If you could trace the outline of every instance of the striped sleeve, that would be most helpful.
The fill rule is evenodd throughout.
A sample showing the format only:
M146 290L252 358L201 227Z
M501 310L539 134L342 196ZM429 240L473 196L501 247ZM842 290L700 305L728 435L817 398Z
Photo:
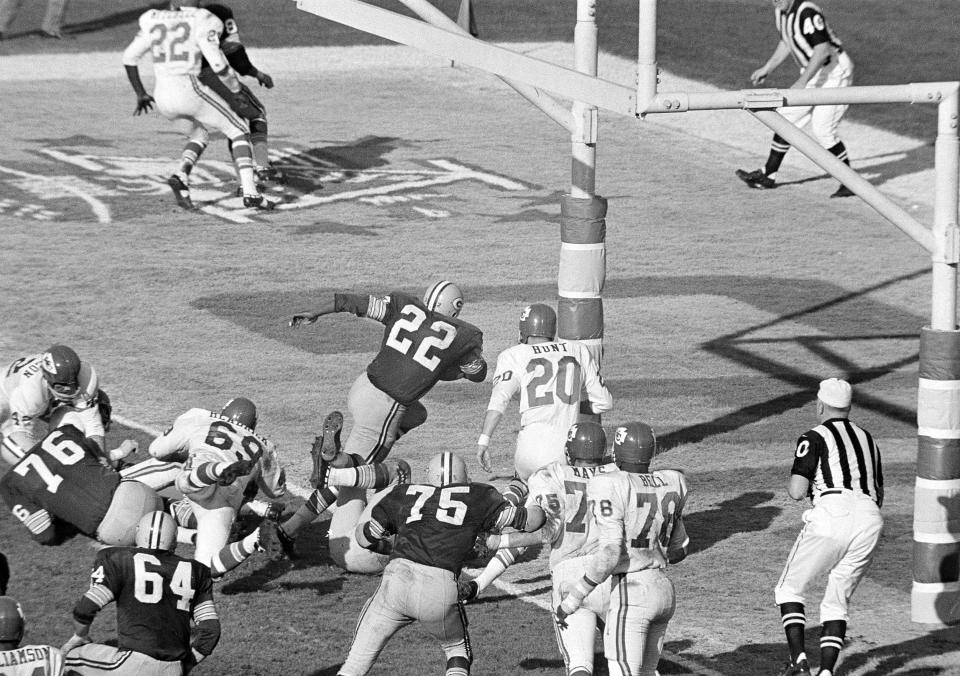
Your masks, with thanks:
M196 605L193 611L193 618L196 623L199 623L208 620L219 620L218 614L214 603L211 599L200 603Z

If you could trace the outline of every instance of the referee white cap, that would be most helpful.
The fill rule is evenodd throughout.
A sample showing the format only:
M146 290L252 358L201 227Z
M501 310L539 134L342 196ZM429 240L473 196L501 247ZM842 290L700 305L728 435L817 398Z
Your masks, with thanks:
M848 382L842 379L834 378L830 378L820 382L818 394L818 399L825 404L834 408L841 409L847 408L851 405L852 397L852 387Z

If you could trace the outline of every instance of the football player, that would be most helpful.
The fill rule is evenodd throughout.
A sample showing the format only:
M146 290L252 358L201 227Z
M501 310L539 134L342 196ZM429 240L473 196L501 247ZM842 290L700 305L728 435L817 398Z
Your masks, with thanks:
M247 398L237 397L228 402L219 413L196 407L181 415L165 433L151 442L148 454L161 461L182 460L184 464L176 480L176 487L189 501L189 512L195 520L196 532L195 560L211 567L214 576L220 576L237 566L258 550L279 553L274 523L265 523L241 541L227 545L231 529L249 483L253 482L271 498L279 498L286 492L285 473L280 464L275 444L256 433L258 416L255 404ZM180 526L193 525L181 519Z
M344 417L335 412L325 418L322 434L313 447L314 477L322 476L327 466L344 467L354 464L351 456L359 456L366 463L383 462L398 437L426 421L427 412L420 400L441 380L467 379L473 382L483 382L488 368L482 354L482 331L458 317L463 305L463 294L457 285L441 280L428 288L422 300L398 290L382 296L337 293L316 311L296 313L290 321L292 327L315 323L320 316L344 311L384 323L383 340L380 350L364 372L354 381L348 396L348 407L353 419L353 425L342 449L338 443ZM305 504L280 527L279 535L289 555L296 556L292 540L300 528L310 523L336 499L338 506L331 523L331 530L351 530L356 524L344 521L358 510L341 509L348 501L366 499L363 490L322 487L314 490Z
M100 390L97 373L88 362L82 362L74 350L64 345L53 345L44 352L19 358L3 369L0 381L0 457L8 464L14 464L44 435L45 427L39 427L38 422L48 422L55 411L61 415L70 412L75 413L74 420L79 424L85 435L95 442L99 455L105 456L104 436L110 422L111 406L106 393Z
M60 650L54 647L45 645L32 645L20 646L25 630L25 619L20 604L12 598L0 594L0 668L5 676L61 676L63 668L63 658Z
M75 424L78 414L67 414L61 423L26 453L0 480L0 494L15 517L28 529L35 540L45 545L59 545L73 529L106 545L129 545L133 543L137 522L143 514L162 508L162 500L151 488L137 481L124 481L119 473L101 463L94 443Z
M240 95L234 96L225 86L204 58L199 77L200 80L227 101L236 112L248 121L254 157L256 178L260 182L272 181L278 183L283 183L285 178L281 170L271 165L268 152L268 125L265 107L245 83L240 82ZM220 47L231 67L241 76L254 77L261 86L271 89L274 85L272 77L254 66L248 57L245 47L240 40L238 25L232 10L224 4L204 4L204 9L208 10L222 22L224 29L220 37ZM248 105L239 105L244 102Z
M492 471L489 453L490 439L512 399L519 397L520 425L514 458L515 480L507 490L508 499L521 503L526 495L525 480L535 471L554 462L563 462L568 431L578 419L581 409L581 392L586 392L589 411L596 415L612 410L613 398L603 381L598 364L583 344L576 341L556 340L557 318L553 308L543 304L531 304L521 311L519 321L519 344L504 350L498 357L492 392L478 441L477 459L484 471ZM475 587L464 600L472 600L471 596L480 593L504 572L522 552L515 548L499 551L474 581Z
M182 153L180 170L167 180L180 208L194 209L189 190L189 174L209 139L208 128L222 132L231 141L231 151L243 195L243 205L249 208L272 209L274 205L260 194L256 184L248 123L235 113L223 99L197 79L204 57L233 97L242 96L239 78L228 62L219 45L220 36L224 29L223 23L207 10L197 7L198 0L171 1L171 10L149 10L139 18L139 33L124 51L123 60L129 81L137 96L136 115L147 112L156 104L158 111L170 120L184 120L189 123L188 140ZM137 63L148 50L152 52L156 82L153 96L148 94L140 78Z
M97 553L90 579L90 587L79 599L73 608L74 634L62 647L67 672L80 675L107 674L115 676L138 676L142 674L179 674L187 672L212 653L220 638L221 628L213 597L213 584L209 567L175 554L177 526L173 518L165 512L157 511L143 516L137 527L135 548L106 548ZM117 646L91 643L90 628L97 614L111 602L116 602Z
M529 493L526 506L530 514L539 509L547 515L542 531L531 533L490 534L486 542L488 549L535 545L541 537L551 545L550 560L553 606L558 605L566 591L584 575L589 558L600 548L596 525L590 515L587 500L587 487L593 476L619 471L607 452L605 431L598 423L586 421L572 425L565 446L566 463L554 462L535 472L529 479ZM566 618L566 625L558 627L557 638L568 676L589 676L593 674L594 650L597 626L604 624L609 606L610 584L602 584L586 596L580 608Z
M391 553L380 584L362 611L348 657L340 669L339 676L362 676L368 672L386 643L401 628L415 621L421 622L425 630L439 641L447 659L445 676L468 676L472 658L464 607L458 602L457 579L464 561L471 557L478 533L512 527L522 530L539 527L541 523L528 524L526 509L507 502L495 488L486 484L470 482L464 461L450 452L435 455L428 464L428 484L396 485L372 510L371 518L360 523L356 530L357 542L373 550Z
M555 612L558 626L563 627L595 589L613 577L604 633L604 650L611 676L639 675L654 676L659 660L668 623L675 611L675 596L673 584L665 572L666 567L685 558L689 542L683 522L683 510L688 494L686 479L681 472L674 470L650 470L650 463L658 451L653 429L644 423L634 422L617 428L613 449L614 461L621 472L599 473L587 484L587 496L598 531L600 549L586 560L582 577L567 588Z

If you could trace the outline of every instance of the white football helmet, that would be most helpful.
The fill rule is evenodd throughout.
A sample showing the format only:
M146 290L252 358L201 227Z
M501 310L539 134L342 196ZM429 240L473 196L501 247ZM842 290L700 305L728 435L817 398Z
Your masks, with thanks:
M427 472L429 484L439 487L454 483L468 483L469 479L465 461L461 457L450 452L443 452L432 457L429 463Z
M174 552L177 544L177 524L172 515L162 511L153 511L143 516L138 523L135 539L136 546L141 548Z
M429 287L424 296L423 301L428 309L452 317L457 317L461 311L464 301L462 292L456 284L448 281L438 281Z

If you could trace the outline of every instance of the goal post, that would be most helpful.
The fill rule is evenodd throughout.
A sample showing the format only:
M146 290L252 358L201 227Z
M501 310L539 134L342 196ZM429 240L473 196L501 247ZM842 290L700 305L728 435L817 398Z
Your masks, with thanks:
M561 198L561 246L558 279L558 318L561 337L583 340L597 357L602 351L603 325L602 293L606 269L605 232L606 201L594 192L598 109L635 117L701 110L743 109L795 146L798 150L845 185L932 256L931 325L921 330L918 399L918 458L915 490L912 619L921 624L952 624L960 622L960 333L957 326L957 286L960 252L958 157L958 82L925 82L895 85L794 89L761 89L713 92L658 92L656 52L657 0L639 0L637 79L632 88L597 76L598 47L595 17L597 0L577 0L573 69L480 41L425 0L399 0L423 20L374 7L359 0L296 0L300 10L497 75L571 135L571 190ZM922 224L777 112L779 108L802 105L853 105L866 103L924 103L938 105L938 125L935 149L934 222L930 228ZM569 109L546 92L551 92L571 101Z

